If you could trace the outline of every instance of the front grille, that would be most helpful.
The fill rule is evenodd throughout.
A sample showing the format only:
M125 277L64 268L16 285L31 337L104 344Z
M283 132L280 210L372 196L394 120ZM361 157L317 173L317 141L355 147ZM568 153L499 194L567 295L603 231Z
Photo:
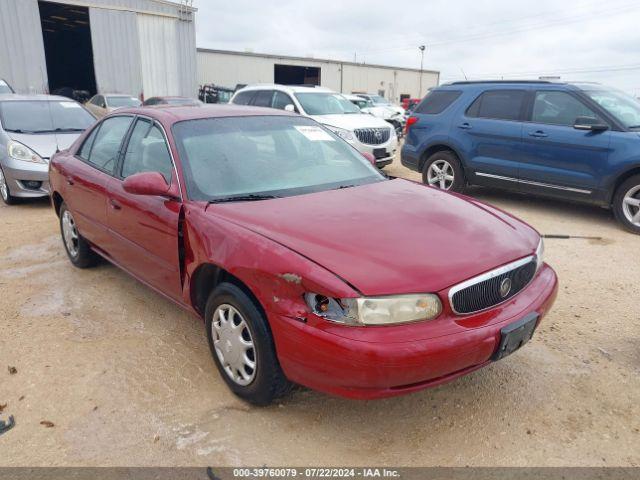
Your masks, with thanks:
M526 287L533 278L536 272L536 257L529 257L470 280L452 288L449 295L451 306L456 314L469 314L487 309L503 302L516 295ZM504 282L511 282L511 287L505 296L505 290L501 291Z
M365 128L363 129L356 129L354 132L359 141L364 144L373 145L377 145L385 143L389 140L391 132L391 128Z

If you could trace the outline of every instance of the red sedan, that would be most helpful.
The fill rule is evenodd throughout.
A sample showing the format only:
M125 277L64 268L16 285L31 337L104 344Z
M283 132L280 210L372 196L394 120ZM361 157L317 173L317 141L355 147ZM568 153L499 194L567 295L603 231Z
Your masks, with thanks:
M100 121L70 148L53 156L50 166L52 202L60 221L62 238L71 263L80 268L92 267L100 255L204 320L213 358L223 378L235 394L255 404L267 404L294 383L352 398L375 398L403 394L450 381L511 353L527 342L555 299L558 284L554 271L543 262L542 239L530 226L482 202L400 179L388 179L338 136L312 120L283 111L222 105L197 108L175 107L121 110Z

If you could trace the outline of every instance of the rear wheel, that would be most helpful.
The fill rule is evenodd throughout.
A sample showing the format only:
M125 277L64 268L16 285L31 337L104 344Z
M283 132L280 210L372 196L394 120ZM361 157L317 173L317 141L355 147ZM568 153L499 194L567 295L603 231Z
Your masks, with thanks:
M446 191L461 192L464 188L465 184L464 173L458 157L452 151L444 150L431 155L424 164L422 172L423 176L423 183Z
M239 397L251 403L262 406L271 403L274 399L287 393L291 385L285 377L277 359L273 339L268 327L266 319L254 302L244 291L235 285L223 282L210 295L205 309L206 329L211 352L219 372L230 389Z
M74 216L64 203L62 203L59 214L60 216L60 222L61 234L64 246L71 263L78 268L89 268L95 265L98 260L98 255L92 251L89 244L79 233L76 225Z
M617 220L621 223L624 228L633 233L640 234L640 175L635 175L627 180L619 187L614 196L613 205L613 209Z
M0 196L5 204L9 205L13 205L17 202L17 198L11 195L9 187L5 176L1 167L0 170Z

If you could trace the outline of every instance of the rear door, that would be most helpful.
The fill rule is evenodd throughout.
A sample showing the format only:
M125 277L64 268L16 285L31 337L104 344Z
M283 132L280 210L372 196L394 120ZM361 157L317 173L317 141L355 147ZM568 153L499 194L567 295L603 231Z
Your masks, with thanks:
M599 132L579 130L574 128L577 117L590 117L594 123L608 123L598 113L575 93L570 91L547 89L540 89L532 93L532 99L523 135L523 152L520 173L521 190L531 192L570 197L583 200L598 196L597 191L599 180L607 166L611 136L610 130Z
M467 152L466 165L467 173L472 179L472 183L504 186L517 188L518 167L521 160L522 135L527 93L526 89L494 89L483 92L453 124L451 133L462 145L462 151Z
M160 172L168 183L179 182L163 129L149 118L138 117L132 130L116 171L116 176L110 181L107 214L108 227L114 246L112 256L121 265L139 278L179 301L181 297L181 282L179 266L178 224L182 201L178 199L156 196L132 195L124 190L123 183L126 178L139 172Z
M74 157L70 160L70 164L65 170L65 201L73 213L79 230L84 237L109 253L109 238L107 234L107 222L106 215L107 195L106 188L115 168L123 140L131 124L133 117L129 116L118 116L107 119L96 127L86 139Z

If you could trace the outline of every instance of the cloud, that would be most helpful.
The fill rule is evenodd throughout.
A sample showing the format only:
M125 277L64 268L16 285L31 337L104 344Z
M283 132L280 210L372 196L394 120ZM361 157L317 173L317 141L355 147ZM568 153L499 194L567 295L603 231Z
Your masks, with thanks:
M640 2L629 0L615 0L605 3L586 0L566 0L562 3L552 0L494 1L408 0L401 2L352 0L315 2L287 0L238 0L226 3L209 0L197 0L197 43L200 47L224 49L351 60L418 68L420 64L419 44L426 44L425 68L441 71L443 81L471 78L536 78L540 75L560 75L563 80L597 81L610 84L640 97Z

